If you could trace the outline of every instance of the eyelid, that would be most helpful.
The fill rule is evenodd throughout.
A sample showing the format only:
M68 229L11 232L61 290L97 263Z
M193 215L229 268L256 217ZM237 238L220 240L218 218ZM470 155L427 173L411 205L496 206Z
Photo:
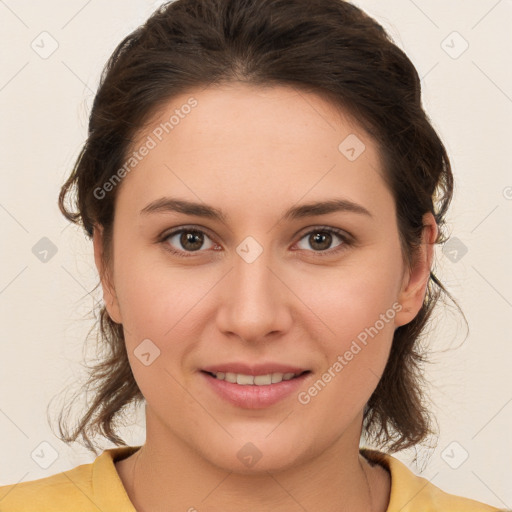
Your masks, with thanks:
M172 235L174 235L182 231L195 231L203 233L213 240L215 239L215 235L212 235L211 231L207 228L203 226L195 224L185 225L176 226L175 228L171 228L165 231L158 237L160 240L164 240L168 238Z
M314 231L322 232L324 231L333 233L341 237L350 241L354 242L355 240L354 236L344 229L338 228L332 226L324 225L312 225L314 226L309 226L298 232L295 236L302 238L306 235Z

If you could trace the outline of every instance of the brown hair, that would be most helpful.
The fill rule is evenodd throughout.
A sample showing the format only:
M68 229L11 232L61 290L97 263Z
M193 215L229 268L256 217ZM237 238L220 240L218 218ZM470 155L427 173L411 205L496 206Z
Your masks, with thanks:
M59 207L68 220L83 226L90 237L96 224L104 228L105 262L109 263L116 189L99 199L96 193L123 165L138 131L159 108L173 97L199 87L239 81L259 86L285 85L321 95L353 117L372 136L379 147L386 180L396 202L397 220L405 259L410 263L421 240L423 214L431 211L441 229L453 190L453 178L446 150L422 108L420 79L414 66L378 23L352 4L341 0L176 0L160 7L144 24L129 35L118 45L105 66L91 112L87 140L77 159L74 170L60 191ZM364 431L368 438L391 451L407 448L423 441L432 433L432 421L424 400L422 364L427 360L420 339L433 308L442 292L449 294L431 271L423 306L414 320L395 331L390 356L383 374L364 411ZM94 391L93 400L72 433L63 428L62 413L59 418L60 438L66 442L76 441L80 435L88 449L95 451L89 436L99 434L117 445L127 444L115 433L115 420L128 405L144 400L133 376L126 351L122 325L112 322L104 306L99 305L99 335L104 358L92 367L85 387ZM64 205L72 191L73 208ZM445 241L440 228L436 244Z

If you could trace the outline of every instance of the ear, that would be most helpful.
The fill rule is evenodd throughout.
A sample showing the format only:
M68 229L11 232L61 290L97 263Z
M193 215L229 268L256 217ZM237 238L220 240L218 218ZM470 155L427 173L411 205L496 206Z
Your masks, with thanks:
M103 293L103 297L107 311L111 319L116 323L121 324L122 320L119 305L113 284L112 276L110 274L110 269L107 268L103 257L104 253L103 236L103 226L95 223L93 233L93 242L95 263L100 277Z
M423 216L423 225L422 240L421 244L413 258L410 268L405 270L398 301L403 308L395 315L395 327L407 324L413 320L423 305L433 260L435 243L438 235L438 228L433 214L429 212Z

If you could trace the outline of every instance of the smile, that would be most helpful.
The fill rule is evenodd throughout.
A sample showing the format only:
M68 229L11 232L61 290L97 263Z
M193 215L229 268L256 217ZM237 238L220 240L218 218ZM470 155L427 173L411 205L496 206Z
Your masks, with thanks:
M289 372L285 373L275 372L257 375L229 372L212 372L203 370L199 372L207 388L213 391L215 397L220 398L222 402L227 402L236 407L244 409L264 409L284 400L297 395L301 388L305 386L305 382L313 378L313 373L309 370L296 373Z
M290 380L299 376L307 372L296 373L272 373L261 375L251 375L228 372L218 372L214 373L206 372L219 380L223 380L230 383L235 383L239 385L247 385L266 386Z

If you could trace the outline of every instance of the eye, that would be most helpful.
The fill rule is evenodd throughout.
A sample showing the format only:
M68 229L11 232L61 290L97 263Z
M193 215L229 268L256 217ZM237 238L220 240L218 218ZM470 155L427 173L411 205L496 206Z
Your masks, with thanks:
M344 232L336 228L324 227L318 227L306 233L301 239L302 240L306 239L306 243L312 247L315 254L317 256L331 255L345 249L351 245L351 238ZM335 237L342 241L333 249L329 249ZM308 250L307 246L298 248Z
M188 257L185 253L202 252L200 248L209 249L215 245L204 231L196 228L189 228L183 227L163 236L162 240L161 240L167 250L179 256ZM205 248L205 240L210 240L209 244L207 243Z
M195 227L188 227L184 226L169 233L164 234L160 240L166 250L179 257L190 257L195 255L192 253L201 253L208 249L212 249L216 251L220 250L220 247L214 243L208 234L202 229ZM347 249L352 243L351 236L340 229L322 226L319 226L305 233L297 244L301 250L306 250L313 253L319 257L336 254L341 251ZM341 241L333 250L329 248L336 237ZM304 240L314 249L312 251L306 247L300 247L301 241Z

